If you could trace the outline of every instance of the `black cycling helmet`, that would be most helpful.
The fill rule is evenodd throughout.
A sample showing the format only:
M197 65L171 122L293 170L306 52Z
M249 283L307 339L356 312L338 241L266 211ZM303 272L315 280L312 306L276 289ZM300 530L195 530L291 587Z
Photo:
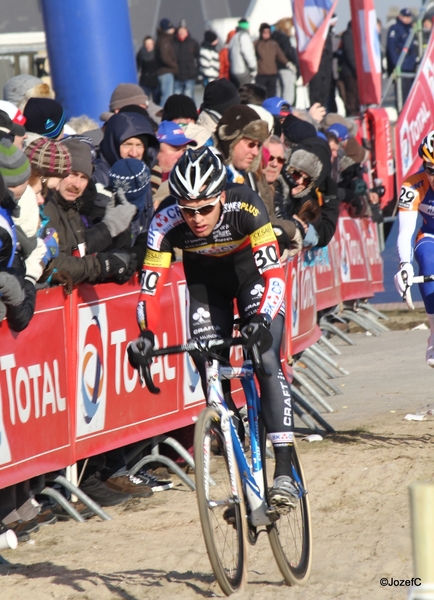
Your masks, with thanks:
M201 200L216 197L225 189L227 181L226 168L221 159L213 150L208 147L203 147L198 149L188 149L177 162L170 173L169 178L169 187L172 195L178 198L188 200Z

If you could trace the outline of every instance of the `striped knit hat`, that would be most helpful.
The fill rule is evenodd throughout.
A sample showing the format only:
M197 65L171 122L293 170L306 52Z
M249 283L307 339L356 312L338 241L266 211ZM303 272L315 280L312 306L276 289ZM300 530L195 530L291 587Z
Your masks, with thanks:
M63 144L44 137L40 137L29 144L24 151L30 162L32 168L43 176L48 177L57 177L62 178L67 177L71 170L71 156L67 147Z
M123 189L127 200L138 208L139 212L143 210L146 200L146 196L150 188L150 172L148 166L141 160L131 158L121 159L114 163L109 172L109 186L112 191L116 192Z
M23 113L26 118L26 130L32 132L51 138L57 138L62 131L65 123L65 114L63 108L56 100L48 98L36 98L32 97L27 102Z
M13 143L9 140L5 138L0 141L0 172L7 188L16 187L26 182L30 176L30 165L28 160L24 153L12 144Z

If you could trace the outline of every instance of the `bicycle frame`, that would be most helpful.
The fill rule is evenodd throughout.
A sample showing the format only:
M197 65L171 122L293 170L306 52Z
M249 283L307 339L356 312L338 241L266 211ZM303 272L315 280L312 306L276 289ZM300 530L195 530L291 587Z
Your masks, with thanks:
M252 526L268 525L272 523L267 514L267 506L264 494L264 483L262 461L259 438L258 415L260 411L260 399L256 389L251 361L245 361L242 367L223 367L218 360L214 360L210 363L207 363L206 374L208 393L208 399L207 404L218 412L221 418L221 425L226 444L232 492L236 501L240 501L234 475L234 458L238 466L243 486L250 509L250 518ZM221 383L221 378L228 379L240 378L241 380L247 403L252 459L252 468L248 463L240 440L232 419L232 413L227 406L224 400Z

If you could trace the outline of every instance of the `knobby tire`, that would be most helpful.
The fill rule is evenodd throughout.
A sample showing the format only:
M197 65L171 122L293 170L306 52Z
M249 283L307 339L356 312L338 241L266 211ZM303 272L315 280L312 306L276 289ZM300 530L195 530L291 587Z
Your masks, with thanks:
M234 466L238 492L242 501L238 504L233 504L225 441L221 429L220 417L212 408L206 408L200 414L195 427L194 448L196 491L200 520L209 559L218 584L224 593L228 595L243 587L247 578L247 526L246 513L241 482L237 466L234 460ZM234 507L236 526L228 523L223 517L223 513L230 506ZM212 501L220 502L216 508L209 505ZM210 485L211 478L216 485Z

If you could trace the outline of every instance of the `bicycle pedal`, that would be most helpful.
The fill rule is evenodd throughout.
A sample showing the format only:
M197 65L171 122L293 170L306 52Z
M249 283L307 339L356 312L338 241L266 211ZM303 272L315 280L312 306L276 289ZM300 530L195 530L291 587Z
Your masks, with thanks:
M278 510L277 507L268 507L265 511L266 516L268 517L271 523L273 523L279 520L280 518L281 511Z

